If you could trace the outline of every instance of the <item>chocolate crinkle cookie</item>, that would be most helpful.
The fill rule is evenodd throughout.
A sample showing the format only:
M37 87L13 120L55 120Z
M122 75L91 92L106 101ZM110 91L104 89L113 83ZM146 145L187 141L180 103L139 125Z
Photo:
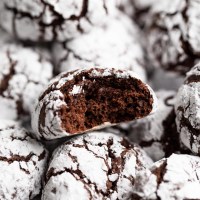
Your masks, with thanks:
M67 73L63 73L54 79L45 91L40 96L32 115L32 126L37 136L47 140L59 138L74 134L82 133L92 129L98 129L104 126L112 125L117 123L129 121L147 116L155 110L156 104L156 98L151 88L140 80L132 71L120 70L105 68L86 68L88 69L77 70Z
M200 77L200 63L195 66L188 72L184 83L180 88L177 94L177 100L175 105L176 117L177 128L180 135L182 141L185 145L187 147L191 150L196 153L200 153L200 118L199 114L200 110L200 99L199 95Z
M153 163L140 148L129 143L125 138L114 135L114 134L102 132L94 132L76 138L67 142L58 148L54 153L49 165L46 175L46 179L44 189L43 188L42 200L52 200L56 199L63 200L67 197L70 199L77 199L81 197L82 200L95 199L101 200L105 199L116 200L114 199L125 200L129 200L133 192L133 188L136 175L139 171L146 169L144 166L149 166Z
M0 46L2 46L6 44L8 44L14 41L15 40L6 33L8 32L6 32L2 29L0 27Z
M43 146L30 135L26 130L21 128L14 122L10 121L0 120L0 167L1 171L0 176L0 199L5 200L26 200L31 199L40 193L41 189L41 185L43 177L45 170L48 153Z
M4 45L0 47L0 69L0 104L1 106L0 119L7 119L16 120L24 118L29 116L29 114L32 109L33 104L45 85L47 84L52 76L52 72L53 68L49 61L48 61L35 51L31 49L22 47L22 46L11 44L13 45Z
M135 143L139 144L154 161L157 161L164 157L168 157L173 153L190 153L183 146L180 141L175 121L174 105L175 101L175 96L176 92L174 91L161 90L155 93L158 99L158 104L157 111L153 114L143 119L137 120L128 124L125 128L127 128L126 133L129 139Z
M165 158L153 164L150 168L138 173L138 175L135 181L135 186L133 190L134 192L132 199L137 200L187 200L196 200L200 199L200 189L199 191L200 183L200 158L196 156L186 155L182 155L173 154L169 158Z
M178 72L184 74L197 63L200 57L200 41L199 37L200 29L199 18L200 20L199 12L200 6L200 2L195 0L167 0L165 1L158 1L153 7L151 11L152 13L151 22L148 27L146 31L148 40L148 55L154 67L158 67L162 66L164 69Z
M86 34L82 34L81 36L71 40L64 43L58 43L54 45L53 50L53 54L56 61L56 71L61 72L70 71L87 67L98 66L111 67L122 69L127 69L132 70L140 76L142 80L146 80L146 75L144 67L144 56L142 46L139 41L139 37L140 33L137 27L130 19L119 12L118 18L108 20L106 25L102 28L103 27L95 27L90 33Z
M95 26L102 26L106 22L109 17L115 15L116 5L115 0L68 0L67 1L61 0L38 0L34 1L20 0L1 0L0 7L0 23L3 28L11 34L12 34L19 39L27 41L32 41L36 42L41 41L64 41L79 35L84 32L88 32Z
M151 14L151 8L153 7L154 3L158 3L160 1L154 0L118 0L117 3L118 8L123 12L129 16L134 19L134 20L139 26L143 27L146 22L148 18Z

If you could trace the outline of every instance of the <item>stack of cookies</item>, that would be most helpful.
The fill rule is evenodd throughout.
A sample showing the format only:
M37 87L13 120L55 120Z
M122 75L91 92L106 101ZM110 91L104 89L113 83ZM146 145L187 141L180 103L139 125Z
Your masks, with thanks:
M0 199L5 200L123 200L200 200L200 62L200 41L199 37L200 29L200 0L177 0L171 1L143 0L0 0L0 168Z

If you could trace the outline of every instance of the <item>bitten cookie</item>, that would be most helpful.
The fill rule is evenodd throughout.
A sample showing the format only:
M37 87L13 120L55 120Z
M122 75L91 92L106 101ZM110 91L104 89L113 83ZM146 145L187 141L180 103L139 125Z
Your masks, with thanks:
M133 189L134 193L132 199L143 200L180 200L187 199L194 200L200 199L200 189L199 191L200 183L200 158L195 156L185 155L178 155L174 154L165 160L165 158L153 164L150 170L147 169L139 173L135 181L135 188Z
M181 146L179 136L175 122L175 118L174 107L175 99L174 97L176 93L172 91L161 90L155 93L158 98L158 107L156 112L150 116L146 117L147 118L137 120L133 122L128 125L127 134L128 138L135 143L139 144L154 161L158 161L164 157L167 157L176 152L184 151Z
M200 79L200 63L199 63L188 72L184 83L180 88L177 94L177 100L175 105L177 129L180 134L181 139L184 144L195 153L200 153L200 114L199 116L200 110L200 97L199 93Z
M28 116L31 110L36 99L39 95L45 85L48 84L49 80L52 76L53 67L48 61L39 54L29 48L25 48L17 45L5 45L0 48L0 68L1 66L0 75L0 104L1 106L0 119L10 119L14 120Z
M63 200L67 197L70 199L78 199L80 196L82 200L95 199L101 200L105 199L109 199L113 200L117 199L122 200L129 200L133 192L133 187L136 174L141 170L145 169L145 165L147 168L152 162L139 147L131 145L125 138L117 136L113 134L102 132L94 132L76 138L66 143L58 148L53 155L46 175L46 179L42 197L42 200L52 200L56 199Z
M115 10L116 5L114 0L67 0L68 1L62 0L59 1L55 0L40 0L34 1L20 0L2 0L0 8L0 24L5 30L19 39L24 40L28 40L36 42L41 41L64 41L71 38L81 34L85 32L89 32L94 26L103 26L109 17L115 15Z
M8 122L0 120L0 167L1 171L0 176L0 199L19 200L27 200L32 198L40 193L42 180L45 170L48 152L44 148L44 147L27 133L25 129L17 127L16 123L8 121Z
M95 27L91 32L87 34L83 34L79 37L64 43L58 43L54 45L53 50L53 54L56 61L56 71L61 72L70 71L87 67L100 66L123 69L127 69L132 70L140 76L142 80L146 80L146 75L144 67L144 59L143 50L139 39L140 37L140 33L138 29L134 23L127 17L120 12L118 18L108 20L106 24L103 28Z
M168 0L164 1L158 1L153 7L151 11L153 14L151 18L151 22L149 26L146 31L147 37L149 43L147 46L148 51L148 55L154 67L161 67L167 70L175 71L179 73L185 74L191 68L196 64L200 57L200 42L199 35L200 29L199 16L200 2L195 0L175 0L173 1Z
M129 121L147 116L155 109L156 103L156 99L151 88L145 84L131 71L102 68L90 68L86 69L78 70L62 74L54 79L49 86L41 95L38 100L38 102L32 115L32 127L37 135L37 136L47 140L59 138L74 134L82 133L88 130L102 128L102 126L112 125L117 123Z

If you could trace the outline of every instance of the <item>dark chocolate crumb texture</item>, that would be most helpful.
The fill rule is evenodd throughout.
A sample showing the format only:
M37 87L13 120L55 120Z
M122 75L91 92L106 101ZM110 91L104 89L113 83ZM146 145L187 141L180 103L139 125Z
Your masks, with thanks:
M184 146L180 141L179 134L177 131L175 120L176 114L175 116L174 107L176 91L160 90L155 92L158 99L158 104L157 111L153 114L143 119L136 120L128 124L127 127L126 133L130 140L135 143L140 145L153 160L157 161L165 157L169 157L173 153L184 153L191 154L191 152L186 148ZM120 127L121 129L124 127Z
M36 107L32 115L32 126L37 135L42 138L49 140L64 137L68 135L82 133L92 129L97 129L107 125L111 125L123 122L127 122L136 119L142 118L152 113L156 105L156 98L151 88L145 84L131 71L111 69L101 68L88 68L86 69L78 70L66 73L63 73L54 79L46 90L41 95L38 100Z

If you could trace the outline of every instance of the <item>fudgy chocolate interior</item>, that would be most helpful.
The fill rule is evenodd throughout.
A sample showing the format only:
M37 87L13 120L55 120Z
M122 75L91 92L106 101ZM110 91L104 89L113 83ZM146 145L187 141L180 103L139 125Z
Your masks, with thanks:
M75 79L66 83L61 89L61 91L64 95L67 106L64 106L61 108L60 117L62 121L62 127L68 132L72 134L85 131L94 127L102 124L106 122L116 123L129 121L146 116L150 113L152 109L153 99L146 85L143 84L140 80L132 78L119 78L114 76L100 77L92 77L86 73L82 73L75 77ZM73 89L74 85L83 87L82 88L81 92L77 94L72 94L71 92Z

